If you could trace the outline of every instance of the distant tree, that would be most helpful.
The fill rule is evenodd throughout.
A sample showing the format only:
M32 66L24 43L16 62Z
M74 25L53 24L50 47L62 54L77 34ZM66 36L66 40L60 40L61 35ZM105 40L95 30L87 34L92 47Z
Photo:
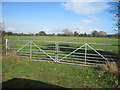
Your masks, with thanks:
M35 35L39 35L37 32Z
M78 36L79 35L77 31L75 31L74 34L74 36Z
M95 30L94 29L91 33L91 34L93 37L97 37L99 33Z
M69 29L65 29L62 31L65 36L72 36L73 34Z
M23 35L23 32L20 34Z
M42 36L46 35L45 31L41 31L37 34L41 36Z
M84 34L85 38L87 35L85 32Z
M57 36L62 36L62 34L60 33L58 33Z
M54 36L56 34L54 33L51 35Z
M7 32L8 37L9 36L14 34L11 32Z
M81 34L78 35L81 37L83 37L84 36L82 32Z
M106 32L102 31L101 31L98 33L100 37L104 37L108 34Z
M29 34L32 36L34 36L34 33Z
M19 34L15 33L13 34L16 36Z
M89 37L91 37L91 34L86 35Z

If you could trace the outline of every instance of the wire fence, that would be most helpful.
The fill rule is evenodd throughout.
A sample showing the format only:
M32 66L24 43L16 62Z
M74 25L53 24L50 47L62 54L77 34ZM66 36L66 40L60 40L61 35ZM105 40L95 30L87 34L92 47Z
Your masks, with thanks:
M106 63L106 61L111 61L112 59L116 61L118 60L118 45L108 44L95 43L91 43L73 42L55 41L50 41L32 40L16 40L6 39L6 55L8 51L9 52L12 52L16 54L20 57L27 58L29 58L34 61L40 61L53 62L66 64L81 65L88 66L92 65L96 65ZM112 47L112 50L109 49Z

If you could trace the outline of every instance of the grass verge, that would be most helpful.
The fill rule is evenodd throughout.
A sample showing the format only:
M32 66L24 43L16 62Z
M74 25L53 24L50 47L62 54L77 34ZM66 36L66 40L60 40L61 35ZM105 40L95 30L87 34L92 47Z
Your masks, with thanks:
M32 61L28 59L19 58L19 57L11 53L8 53L8 55L4 57L3 56L2 65L2 77L3 83L14 78L18 78L23 79L32 80L40 82L47 83L54 85L61 86L59 87L72 88L117 88L118 86L118 80L116 76L112 76L111 74L103 72L105 70L97 67L85 67L81 66L67 65L54 63L44 62L40 62ZM35 82L24 82L17 84L17 80L15 84L11 86L11 84L5 85L3 85L3 88L8 87L16 87L16 88L22 84L22 88L26 87L29 88L41 88L40 85L36 84L35 83ZM29 85L27 84L29 83Z

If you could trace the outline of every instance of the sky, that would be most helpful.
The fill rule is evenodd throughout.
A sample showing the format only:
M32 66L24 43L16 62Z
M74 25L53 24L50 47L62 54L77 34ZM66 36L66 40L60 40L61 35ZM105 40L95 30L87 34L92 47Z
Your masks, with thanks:
M117 33L117 32L113 30L114 24L117 23L113 20L114 18L114 14L109 13L108 10L112 8L109 2L2 2L2 19L5 24L5 30L7 31L11 31L17 33L37 33L41 31L44 31L49 34L52 33L56 33L54 34L61 33L62 33L63 29L67 29L66 28L73 32L76 31L80 33L90 33L94 30L100 31L104 31L108 33L109 34L113 34Z

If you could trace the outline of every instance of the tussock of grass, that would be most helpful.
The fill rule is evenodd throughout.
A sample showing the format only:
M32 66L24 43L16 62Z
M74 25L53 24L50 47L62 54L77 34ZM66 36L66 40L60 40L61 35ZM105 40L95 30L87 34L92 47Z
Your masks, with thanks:
M118 73L118 67L115 61L110 62L109 60L104 66L106 71L114 75L117 75Z
M98 69L105 73L109 73L113 75L118 75L118 71L119 72L117 63L112 59L112 61L108 61L104 64L98 65L97 68Z
M54 63L42 62L38 62L32 61L28 59L24 59L20 58L17 56L11 53L7 53L9 54L3 58L2 63L3 74L2 79L3 81L1 82L5 82L14 78L21 78L38 81L41 82L49 83L55 85L56 85L67 88L113 88L117 87L117 85L118 81L116 77L112 77L109 73L103 73L102 70L95 69L94 67L85 67L81 66L67 65ZM38 84L36 86L34 82L29 82L30 85L27 86L32 87L40 88ZM9 85L5 86L3 87L13 87ZM22 84L24 85L24 81ZM17 88L17 85L13 85L16 86ZM19 83L18 85L20 85ZM27 85L26 83L25 85ZM33 85L35 86L32 86Z

